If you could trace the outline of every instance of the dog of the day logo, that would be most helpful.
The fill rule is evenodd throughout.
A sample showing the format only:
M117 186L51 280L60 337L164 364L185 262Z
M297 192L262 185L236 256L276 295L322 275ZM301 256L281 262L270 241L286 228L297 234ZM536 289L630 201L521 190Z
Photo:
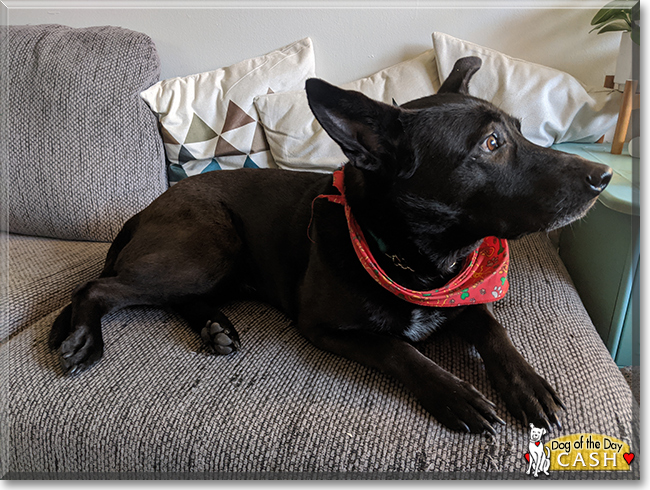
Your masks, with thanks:
M529 424L531 429L528 444L528 452L524 455L528 464L526 473L536 478L541 474L549 475L549 471L629 471L635 456L626 443L616 438L601 434L583 433L569 435L556 438L545 443L541 441L546 433L545 428L536 428L533 424Z

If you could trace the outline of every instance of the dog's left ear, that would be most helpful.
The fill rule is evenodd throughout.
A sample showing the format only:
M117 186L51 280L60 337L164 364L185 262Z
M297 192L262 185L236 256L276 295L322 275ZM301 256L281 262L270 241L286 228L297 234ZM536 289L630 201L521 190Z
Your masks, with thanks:
M400 118L401 110L396 107L373 100L358 92L341 89L322 80L313 78L306 81L306 92L310 108L318 121L331 138L338 144L352 165L362 169L374 171L382 169L384 162L388 161L392 163L397 161L398 147L404 133Z
M482 62L480 58L473 56L458 59L455 64L450 74L440 88L437 93L457 93L469 95L468 88L470 79L478 71L482 64Z

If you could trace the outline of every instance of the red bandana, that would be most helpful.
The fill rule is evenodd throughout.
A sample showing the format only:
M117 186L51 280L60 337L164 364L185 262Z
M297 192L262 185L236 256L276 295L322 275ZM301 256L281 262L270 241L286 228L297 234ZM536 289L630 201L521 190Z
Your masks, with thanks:
M459 274L441 288L429 291L414 291L401 286L388 277L371 254L364 235L354 217L346 200L344 190L344 174L342 169L334 172L333 184L341 195L320 195L316 198L325 198L332 202L343 205L354 250L362 264L374 280L386 289L402 299L415 304L431 307L449 307L493 302L503 298L509 287L507 276L509 264L509 252L507 240L494 237L485 237L480 246L467 257Z

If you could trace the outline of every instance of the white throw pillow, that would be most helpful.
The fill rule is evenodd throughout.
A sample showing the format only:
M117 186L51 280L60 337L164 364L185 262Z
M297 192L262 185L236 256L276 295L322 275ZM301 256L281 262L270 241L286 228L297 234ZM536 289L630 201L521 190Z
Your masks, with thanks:
M620 106L620 93L612 90L588 88L572 76L564 72L541 65L509 57L497 51L464 41L436 31L432 35L439 75L444 81L450 73L457 59L468 56L479 56L483 64L469 82L469 94L489 101L521 121L523 134L532 142L547 147L555 143L571 141L578 142L595 142L615 124Z
M338 146L327 134L313 116L304 90L294 92L278 93L260 96L255 99L255 105L266 134L273 157L278 167L291 170L330 172L335 170L347 160ZM434 50L429 50L412 59L399 63L367 77L342 85L342 88L361 92L370 97L391 104L400 105L414 99L434 94L440 86L436 67Z
M142 92L141 96L158 116L168 162L168 173L170 185L185 177L212 170L248 167L274 167L271 154L252 99L258 95L304 88L305 80L314 76L315 64L311 40L306 38L262 56L242 61L228 67L208 72L163 80Z

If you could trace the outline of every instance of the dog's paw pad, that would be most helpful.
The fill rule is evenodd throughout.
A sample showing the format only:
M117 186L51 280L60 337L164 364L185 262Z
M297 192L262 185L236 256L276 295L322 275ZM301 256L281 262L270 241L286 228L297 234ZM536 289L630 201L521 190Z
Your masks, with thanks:
M239 336L233 327L223 326L218 322L208 321L201 332L201 337L212 353L223 355L227 355L240 348Z
M232 344L233 342L226 334L222 332L223 333L219 333L214 337L214 341L218 344L222 346L228 346Z

